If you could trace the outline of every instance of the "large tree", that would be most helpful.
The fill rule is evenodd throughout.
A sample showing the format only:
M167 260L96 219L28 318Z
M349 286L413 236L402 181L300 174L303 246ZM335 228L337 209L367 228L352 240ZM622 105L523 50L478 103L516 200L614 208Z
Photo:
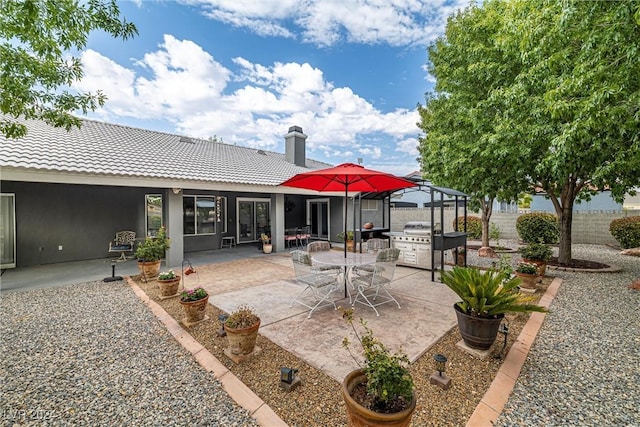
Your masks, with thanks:
M573 206L577 200L588 199L596 190L609 189L616 200L621 201L625 193L640 185L640 1L598 2L574 0L503 0L482 4L481 9L503 6L505 12L497 18L503 23L491 37L505 54L505 69L518 70L514 78L505 80L499 72L493 77L503 83L487 94L491 111L496 111L490 141L508 152L506 167L516 174L512 187L519 189L524 178L530 190L542 189L552 201L560 221L561 235L558 261L567 265L571 260L571 230ZM496 167L496 160L478 157L478 167ZM432 109L428 98L424 109ZM422 155L438 155L422 150ZM477 108L486 109L482 104L476 103ZM452 97L452 92L442 97Z
M429 57L428 70L436 79L434 92L427 94L426 106L418 106L421 120L418 125L425 134L420 138L421 168L427 177L436 185L447 186L465 192L471 196L472 208L480 207L482 223L482 246L489 247L489 224L494 200L517 200L519 190L526 185L518 171L522 169L521 158L516 147L495 138L502 106L492 99L492 93L513 82L520 70L520 64L516 53L503 50L496 36L502 31L505 4L491 0L482 7L471 6L451 17L448 21L445 34L428 48Z
M92 0L85 1L73 0L0 0L0 64L2 71L0 78L0 112L4 114L0 119L0 132L7 137L20 137L26 134L27 128L12 118L20 117L41 119L54 126L64 127L68 130L73 126L79 126L81 121L70 113L79 110L85 113L103 105L106 99L101 91L78 93L70 90L69 86L83 76L80 59L72 54L85 48L88 35L93 30L103 30L112 36L125 40L137 34L136 26L120 17L120 12L115 0L108 1Z

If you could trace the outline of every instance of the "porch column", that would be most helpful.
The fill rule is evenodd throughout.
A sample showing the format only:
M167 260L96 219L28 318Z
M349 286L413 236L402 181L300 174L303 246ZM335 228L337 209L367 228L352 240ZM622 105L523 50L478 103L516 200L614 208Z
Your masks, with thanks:
M166 191L167 208L165 210L167 217L165 221L165 225L170 242L170 247L166 252L166 266L177 270L181 268L182 261L184 257L183 224L183 205L182 190L177 195L170 189Z
M285 226L284 194L271 194L271 204L270 202L271 210L270 214L271 222L271 240L273 247L273 251L278 252L284 250L285 246L284 236Z

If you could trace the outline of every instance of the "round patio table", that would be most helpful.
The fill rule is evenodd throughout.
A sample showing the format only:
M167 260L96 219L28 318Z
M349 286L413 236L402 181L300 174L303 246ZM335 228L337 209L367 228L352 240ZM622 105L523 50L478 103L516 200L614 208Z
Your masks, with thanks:
M343 252L331 251L325 251L314 253L311 259L313 263L342 267L344 274L344 279L345 299L348 295L351 301L350 291L348 293L348 285L351 285L350 273L354 267L376 264L376 254L346 252L346 259Z

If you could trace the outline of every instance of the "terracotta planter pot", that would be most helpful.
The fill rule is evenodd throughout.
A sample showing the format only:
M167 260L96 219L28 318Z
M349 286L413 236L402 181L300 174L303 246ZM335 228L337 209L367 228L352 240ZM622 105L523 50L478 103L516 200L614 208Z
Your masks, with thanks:
M355 245L354 240L350 240L346 242L347 251L350 252L355 252Z
M229 348L232 354L237 355L245 355L249 354L254 350L259 328L261 322L259 320L256 324L248 328L242 329L229 328L225 323L224 328L227 334L227 339L229 344Z
M414 394L408 408L403 411L391 414L378 413L370 410L358 404L351 396L352 390L359 384L366 382L366 376L362 370L355 370L348 374L342 382L341 392L346 405L349 426L356 427L363 427L367 426L374 427L378 426L393 427L406 427L410 425L411 420L416 404L416 399Z
M465 267L465 254L462 254L458 253L457 256L457 266L464 267Z
M483 350L489 349L496 339L499 327L504 315L503 313L494 318L483 318L472 316L462 312L458 306L454 303L454 309L457 317L459 330L466 345L473 348Z
M160 296L171 296L176 295L180 282L182 276L176 275L176 278L163 280L159 279L157 280L160 290Z
M531 289L535 289L536 287L537 280L538 276L537 274L531 274L516 272L514 272L515 276L521 279L521 287Z
M161 260L157 260L159 261L147 262L138 261L138 266L141 275L143 275L147 279L151 279L155 278L159 275Z
M537 267L537 274L540 276L544 276L546 272L547 262L538 260L532 260L523 258L523 262L524 261L528 263L535 264Z
M272 244L263 244L263 251L265 254L269 254L271 253L273 248Z
M204 298L196 301L180 301L181 306L182 305L185 312L186 318L187 321L193 323L200 321L204 319L209 296L208 295Z

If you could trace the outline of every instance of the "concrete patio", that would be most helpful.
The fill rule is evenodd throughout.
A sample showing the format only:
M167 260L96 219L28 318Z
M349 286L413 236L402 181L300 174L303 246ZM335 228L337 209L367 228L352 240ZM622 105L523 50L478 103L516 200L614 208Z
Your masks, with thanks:
M187 256L198 272L185 278L184 285L188 288L200 285L210 293L210 303L228 312L245 303L255 308L262 321L260 332L272 341L339 381L350 371L358 367L342 345L343 337L355 340L353 333L339 312L327 307L317 310L307 319L308 309L298 304L289 307L292 298L303 289L295 280L292 261L288 252L264 255L253 246L242 246L231 249L192 253ZM378 306L379 318L371 308L357 304L355 317L365 319L376 336L392 350L402 349L413 363L428 348L456 324L455 314L451 308L457 297L443 284L430 282L431 271L398 266L396 270L391 291L402 307L398 309L394 303ZM2 293L27 290L102 279L111 275L110 259L103 259L32 267L5 271L0 282ZM116 275L134 275L138 273L135 261L130 260L116 264ZM349 308L349 301L343 297L342 290L335 293L336 305ZM177 272L181 266L174 266Z
M198 283L210 293L209 302L229 313L240 305L247 304L255 308L261 319L260 333L287 350L339 381L349 372L358 366L342 346L343 337L348 337L352 342L356 339L348 324L342 319L341 312L327 307L318 310L307 320L308 309L298 304L289 307L291 299L303 289L302 285L296 283L290 254L272 254L262 257L208 266L201 266L198 270L198 277L190 283L187 277L186 288ZM455 314L451 308L457 297L443 284L430 282L430 271L397 266L391 289L392 293L401 305L401 309L392 303L379 306L380 317L376 316L373 310L360 304L356 306L355 317L365 319L376 336L392 350L402 349L414 362L435 342L456 324ZM345 308L349 307L349 302L340 289L333 294L337 305Z

